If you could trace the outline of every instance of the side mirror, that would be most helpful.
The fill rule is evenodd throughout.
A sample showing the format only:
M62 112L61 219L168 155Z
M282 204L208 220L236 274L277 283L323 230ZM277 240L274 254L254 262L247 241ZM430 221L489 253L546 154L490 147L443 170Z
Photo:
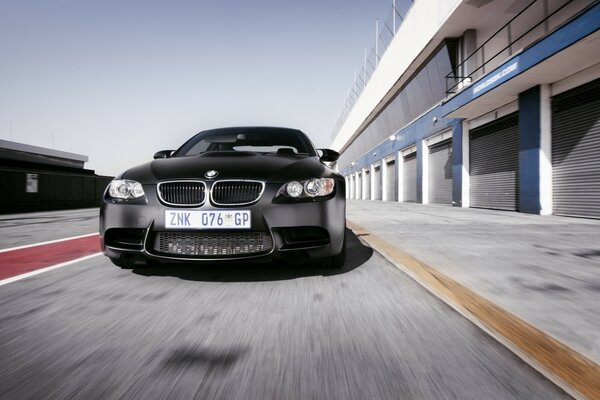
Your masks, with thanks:
M173 150L163 150L154 154L153 158L156 159L165 158L169 158L173 152Z
M333 162L337 161L340 155L339 153L333 150L329 149L318 149L321 153L320 160L324 162Z

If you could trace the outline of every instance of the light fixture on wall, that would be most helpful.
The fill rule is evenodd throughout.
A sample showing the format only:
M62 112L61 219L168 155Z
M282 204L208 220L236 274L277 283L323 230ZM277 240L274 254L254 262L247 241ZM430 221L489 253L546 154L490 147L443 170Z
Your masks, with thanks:
M396 140L396 136L393 134L389 136L389 140L391 141L395 141Z

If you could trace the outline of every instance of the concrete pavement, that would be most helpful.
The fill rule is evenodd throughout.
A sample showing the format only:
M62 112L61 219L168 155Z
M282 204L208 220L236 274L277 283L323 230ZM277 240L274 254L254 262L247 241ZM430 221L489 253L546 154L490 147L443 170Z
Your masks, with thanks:
M455 399L540 400L569 398L566 394L382 258L348 232L348 260L340 272L307 265L232 265L228 266L172 265L135 270L115 268L103 255L0 287L0 399L226 399L360 399Z
M565 398L565 394L522 363L515 356L436 299L349 233L347 262L341 271L326 271L314 266L168 266L130 271L116 268L101 256L3 286L0 290L0 387L0 398L229 398L299 398L532 399ZM581 276L575 282L594 287L599 222L435 206L349 201L348 220L358 236L393 261L410 266L409 275L420 269L459 303L479 297L476 306L484 310L510 310L500 314L492 312L486 322L497 319L525 337L545 336L539 323L519 314L532 327L506 324L506 314L528 310L534 317L547 303L531 304L540 291L532 283L519 291L514 282L537 282L547 296L554 292L547 282L553 274L520 273L517 262L522 257L531 265L554 269L564 257ZM80 234L97 227L97 210L88 210L7 217L0 221L0 248ZM573 278L564 271L551 283L577 295L592 302L583 318L591 336L597 321L594 295L572 285ZM593 380L584 361L578 374L585 385ZM538 345L553 355L556 346L547 340ZM567 326L561 315L547 311L545 316ZM551 302L576 309L576 303L553 298Z
M550 216L540 216L498 211L454 208L449 206L350 200L347 213L349 221L365 230L363 234L376 236L422 263L517 317L593 362L596 369L600 363L600 221ZM600 382L589 382L597 387Z

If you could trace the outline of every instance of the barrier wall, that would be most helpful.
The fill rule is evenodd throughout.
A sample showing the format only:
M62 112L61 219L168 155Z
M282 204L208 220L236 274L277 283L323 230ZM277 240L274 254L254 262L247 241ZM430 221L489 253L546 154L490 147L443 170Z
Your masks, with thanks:
M99 207L103 193L112 177L83 174L46 171L32 171L0 168L0 214L27 212L80 208Z

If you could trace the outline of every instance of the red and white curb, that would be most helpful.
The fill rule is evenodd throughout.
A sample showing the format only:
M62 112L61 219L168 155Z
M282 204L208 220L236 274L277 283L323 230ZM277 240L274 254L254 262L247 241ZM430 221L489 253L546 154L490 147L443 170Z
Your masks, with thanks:
M100 240L97 232L89 234L25 245L0 250L0 286L22 279L88 259L100 255Z

